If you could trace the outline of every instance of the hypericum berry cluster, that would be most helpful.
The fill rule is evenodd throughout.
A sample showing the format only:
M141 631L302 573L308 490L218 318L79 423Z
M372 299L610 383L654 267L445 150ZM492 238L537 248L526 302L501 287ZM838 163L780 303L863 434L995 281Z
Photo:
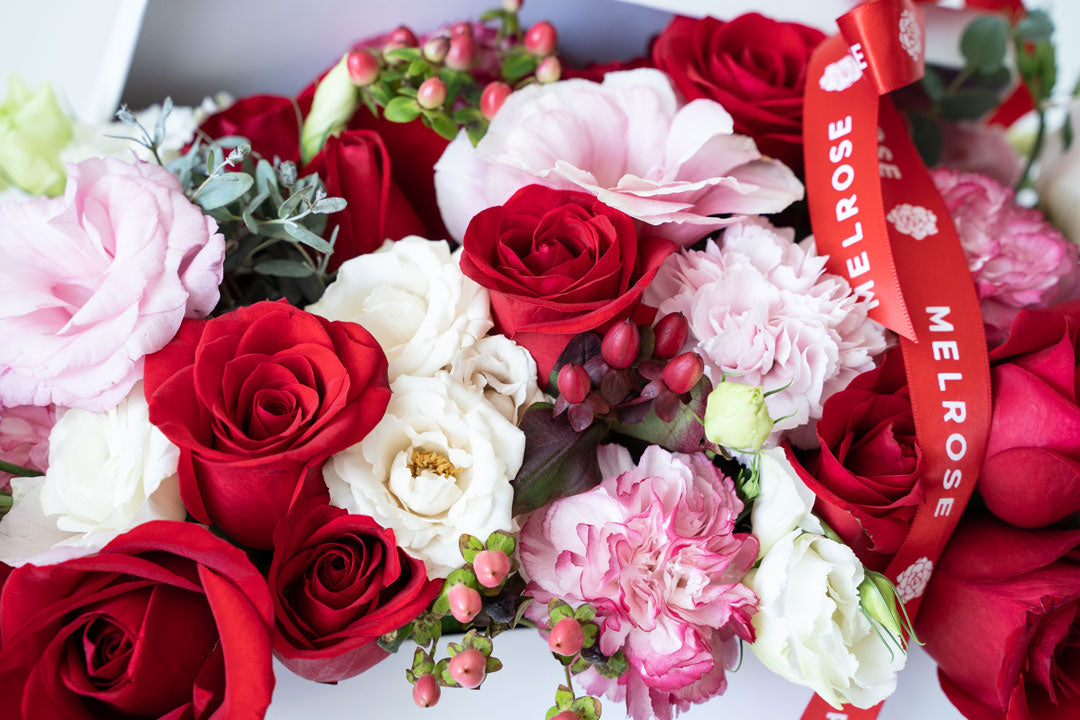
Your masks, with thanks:
M588 428L597 416L604 416L623 424L639 423L648 417L650 410L665 424L675 420L681 405L691 403L691 392L703 381L704 361L696 352L681 352L686 344L689 332L687 320L680 312L663 316L655 327L637 326L628 319L610 326L598 342L595 333L576 337L556 365L555 387L557 396L553 411L556 417L565 412L572 427L579 432Z
M474 144L484 135L488 124L513 89L532 82L549 83L559 80L562 73L561 63L556 55L557 35L555 28L547 21L538 22L523 32L518 19L522 0L504 0L502 7L483 13L480 23L500 22L493 39L487 33L480 39L472 22L460 22L421 43L411 28L400 26L391 33L382 47L368 47L351 51L346 62L351 82L360 89L361 100L376 114L381 106L385 118L394 122L410 122L420 117L431 129L452 140L463 127ZM500 79L493 78L477 67L481 50L494 54L498 61Z
M591 604L584 604L575 609L560 599L551 599L548 604L548 642L554 656L565 668L567 683L559 686L555 696L555 705L548 710L546 716L552 720L596 720L600 717L602 708L598 698L587 696L575 697L571 677L591 667L606 677L617 678L626 672L628 665L621 651L609 658L601 654L597 646L599 627L594 620L597 611Z

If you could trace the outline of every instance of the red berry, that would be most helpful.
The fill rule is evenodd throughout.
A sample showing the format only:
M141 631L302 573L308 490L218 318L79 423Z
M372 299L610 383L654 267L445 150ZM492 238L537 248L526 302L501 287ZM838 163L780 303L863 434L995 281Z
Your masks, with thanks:
M439 77L431 77L424 81L420 86L417 92L417 101L422 108L432 110L442 106L447 96L447 89L445 84Z
M476 574L481 585L488 588L497 587L509 573L511 566L510 557L504 552L497 550L485 550L478 553L473 560L473 569Z
M428 40L423 47L423 56L429 61L435 63L441 63L445 58L449 50L450 44L449 38L442 36L438 36Z
M464 624L469 622L480 612L482 605L480 594L474 589L464 584L459 584L454 586L449 590L448 597L452 615L460 623Z
M580 716L575 712L571 710L565 710L553 716L551 720L580 720Z
M472 23L465 21L461 21L452 25L451 30L451 36L464 35L473 36L474 30Z
M481 96L479 108L486 119L491 120L495 115L512 91L511 87L507 83L496 81L488 84L485 88Z
M559 620L552 629L548 636L549 646L554 653L569 657L576 655L582 648L584 638L582 628L578 621L570 616Z
M637 326L628 320L610 326L604 335L601 345L601 353L604 360L611 368L622 369L630 366L637 357L640 349L640 332Z
M568 363L561 368L557 377L557 387L560 393L569 403L574 404L583 402L591 390L591 381L585 369L580 365L572 363Z
M465 34L459 34L452 37L449 49L445 59L446 66L454 70L462 71L466 71L470 70L474 63L476 54L475 43L471 35Z
M680 353L688 338L688 322L681 312L676 312L664 316L657 324L654 329L655 342L654 349L654 354L658 359L667 360Z
M351 82L355 85L362 87L368 86L378 78L380 68L378 59L369 50L363 49L349 53L346 63L348 72Z
M441 690L439 685L434 676L430 674L426 674L419 677L413 687L412 694L413 699L416 704L421 707L432 707L439 701L441 694Z
M700 355L694 352L686 352L670 360L663 370L663 378L664 382L670 390L678 394L687 392L695 386L702 376L704 368L704 362Z
M547 84L556 82L560 79L562 70L561 63L557 57L553 56L548 56L541 61L535 72L535 76L538 82L542 84Z
M470 689L478 687L482 682L485 676L487 659L478 649L465 649L450 659L448 669L451 676L457 683L463 687Z
M419 43L418 39L412 31L406 26L402 25L397 28L389 34L388 42L394 44L399 47L416 47Z
M557 45L557 33L553 25L546 21L541 21L529 28L524 37L524 47L532 54L541 57L545 57L553 53Z

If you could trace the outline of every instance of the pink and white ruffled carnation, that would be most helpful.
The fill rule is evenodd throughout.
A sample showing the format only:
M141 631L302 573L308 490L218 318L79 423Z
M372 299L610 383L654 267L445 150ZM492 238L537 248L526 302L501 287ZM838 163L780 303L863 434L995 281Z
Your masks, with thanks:
M775 418L773 441L786 431L800 430L792 440L805 443L813 437L812 422L820 418L824 401L874 364L873 358L885 350L884 328L867 316L868 304L854 296L846 279L824 272L826 257L817 255L812 239L796 244L793 229L776 229L762 218L752 218L726 228L720 246L710 239L704 251L682 251L669 258L646 293L645 300L663 313L682 312L690 322L690 346L704 358L706 375L716 384L726 372L742 383L777 392L766 399L771 417Z
M214 220L207 217L184 196L176 176L158 165L109 159L91 159L69 166L65 196L0 204L0 285L5 291L0 310L0 406L58 404L102 413L116 405L142 376L143 357L160 349L172 339L184 317L205 317L218 302L225 247Z
M636 466L625 447L604 444L598 452L604 479L594 490L558 500L530 516L521 533L521 561L530 580L528 594L541 603L557 597L572 604L591 603L598 609L599 649L608 656L622 649L631 667L624 684L629 713L639 720L652 716L670 719L673 706L681 710L725 691L724 669L737 657L737 637L753 641L751 618L758 599L741 581L751 567L759 548L753 535L734 533L735 520L743 508L732 483L702 454L672 454L657 446L649 446Z
M602 202L656 228L655 234L688 245L747 214L778 212L803 196L803 185L783 163L761 156L752 138L734 134L732 117L716 102L702 98L681 106L667 76L654 68L607 73L602 84L577 78L545 85L530 85L511 94L493 119L487 132L475 149L463 132L453 141L435 167L435 181L440 212L452 236L461 240L471 219L482 210L505 203L520 188L537 183L560 189L590 192Z
M41 407L35 406L19 406L8 408L0 407L0 458L8 462L44 473L48 467L49 434L56 421L56 409L52 406ZM7 488L12 477L10 473L0 472L0 490Z
M992 342L1003 340L1020 309L1044 307L1076 298L1080 285L1077 247L1051 225L1039 211L1016 205L1012 189L985 175L944 169L932 170L932 176L953 218L974 279L985 324Z

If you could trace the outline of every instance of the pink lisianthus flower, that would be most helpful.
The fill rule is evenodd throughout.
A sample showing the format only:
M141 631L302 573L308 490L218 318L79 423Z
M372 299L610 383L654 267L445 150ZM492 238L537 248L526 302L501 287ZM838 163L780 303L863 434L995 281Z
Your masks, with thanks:
M932 177L952 216L974 280L989 339L996 343L1004 339L1013 320L1021 309L1045 307L1076 298L1080 285L1077 247L1050 224L1038 210L1021 207L1015 203L1013 190L984 175L943 169L932 170Z
M710 240L704 251L683 251L668 258L645 294L646 302L659 308L662 314L681 312L689 319L691 347L705 359L705 372L715 385L725 372L745 384L776 392L766 399L771 417L775 419L773 441L786 431L789 438L801 445L814 443L813 423L821 417L824 401L859 374L874 367L874 357L885 350L884 328L868 317L868 304L854 296L846 279L824 272L826 257L817 255L812 239L796 244L793 230L775 228L762 218L753 218L726 228L721 245Z
M5 290L0 316L0 406L57 404L103 413L116 405L142 376L143 357L162 348L172 339L184 317L204 317L216 306L223 270L224 240L213 219L207 217L184 196L176 176L161 167L143 162L129 163L114 159L92 159L70 165L64 197L0 204L0 286Z
M530 85L510 95L492 121L487 133L475 149L463 132L451 143L435 167L435 181L439 207L451 235L460 241L471 219L483 209L503 204L519 189L532 184L589 192L604 203L656 228L651 233L687 246L746 214L778 212L803 196L803 186L785 164L762 156L751 138L733 133L733 119L719 103L702 98L681 106L666 74L649 68L607 74L602 84L578 78L545 85Z
M35 406L19 406L7 408L0 407L0 459L44 473L48 467L48 443L50 431L56 420L56 409L52 406L41 407ZM6 490L12 477L9 473L0 472L0 489Z
M532 515L521 532L521 559L530 581L528 593L542 604L555 597L574 604L589 602L597 608L600 625L599 649L608 656L622 649L631 667L624 684L629 711L638 720L654 715L669 719L673 705L681 709L723 692L726 686L724 671L737 653L736 636L752 642L753 630L750 620L758 599L741 581L756 559L759 544L751 534L734 534L735 520L743 508L732 483L702 454L672 454L657 446L649 446L636 466L627 450L614 444L600 447L599 460L605 479L593 490L559 500Z

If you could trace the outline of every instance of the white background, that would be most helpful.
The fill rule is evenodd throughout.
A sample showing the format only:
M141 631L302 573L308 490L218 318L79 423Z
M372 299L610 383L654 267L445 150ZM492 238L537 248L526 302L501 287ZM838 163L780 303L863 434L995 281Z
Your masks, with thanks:
M0 81L17 72L33 85L49 80L84 121L107 120L120 97L136 108L158 101L167 94L188 105L221 89L240 97L259 92L294 94L355 40L406 23L421 32L446 21L475 16L500 0L238 0L227 2L209 0L26 0L3 5L3 41L0 45ZM332 687L308 683L276 665L278 681L270 716L273 720L358 718L542 718L563 675L536 632L522 630L497 637L496 652L506 667L487 681L482 692L445 690L438 710L422 710L413 705L403 673L412 655L408 648L361 676ZM670 12L605 0L526 0L523 16L527 23L546 17L558 25L561 52L567 60L628 58L642 53L650 37L667 23ZM798 720L811 692L770 675L749 652L740 671L729 675L728 693L686 713L688 720L715 718ZM880 719L960 720L938 687L932 660L915 648L893 698L886 705ZM849 5L851 0L631 0L640 4L693 10L726 18L750 9L830 28L835 6ZM1080 27L1080 4L1077 0L1035 1L1028 4L1052 8L1063 41L1058 44L1062 92L1073 88L1080 67L1080 43L1071 41ZM603 718L624 718L622 707L606 702Z

